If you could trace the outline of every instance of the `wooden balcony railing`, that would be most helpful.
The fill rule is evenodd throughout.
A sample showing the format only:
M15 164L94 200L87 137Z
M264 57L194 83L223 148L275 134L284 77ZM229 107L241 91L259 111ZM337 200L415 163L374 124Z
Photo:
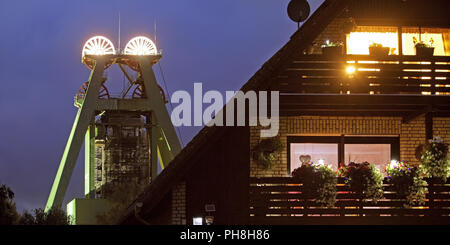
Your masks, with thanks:
M383 187L384 191L384 197L375 204L369 200L360 200L357 194L350 191L342 178L338 178L337 191L337 203L332 207L321 207L315 203L313 199L306 199L302 192L302 185L298 180L288 177L275 177L271 178L250 178L250 185L249 206L250 219L255 223L271 224L271 220L279 220L290 221L306 219L311 220L319 220L325 218L335 217L335 219L351 217L367 218L380 217L401 217L410 219L415 217L450 218L450 180L446 183L433 183L428 179L428 191L425 204L421 206L405 208L404 205L406 200L405 197L398 195L390 184L384 183Z
M270 89L279 91L285 93L307 93L368 94L412 94L435 95L450 95L450 56L435 56L428 58L422 58L415 56L402 56L394 55L383 57L377 57L366 55L346 55L339 58L332 58L322 55L305 55L298 58L294 61L276 77L277 81Z

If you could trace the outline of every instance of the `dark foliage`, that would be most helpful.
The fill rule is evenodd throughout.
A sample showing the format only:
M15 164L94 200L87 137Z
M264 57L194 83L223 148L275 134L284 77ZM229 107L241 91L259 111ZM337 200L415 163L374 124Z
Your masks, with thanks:
M18 219L19 215L18 215L14 201L13 202L14 197L14 193L10 188L5 185L1 185L3 186L0 186L0 225L11 225L16 223Z
M307 199L315 199L316 203L322 206L326 206L330 207L334 205L336 201L336 197L337 193L336 187L337 181L336 174L330 167L322 165L307 164L303 164L302 166L296 169L292 173L292 177L300 180L303 186L302 191L304 195Z
M273 165L278 155L283 149L283 145L279 138L270 138L266 139L263 139L253 150L253 158L262 168L266 169L270 169Z

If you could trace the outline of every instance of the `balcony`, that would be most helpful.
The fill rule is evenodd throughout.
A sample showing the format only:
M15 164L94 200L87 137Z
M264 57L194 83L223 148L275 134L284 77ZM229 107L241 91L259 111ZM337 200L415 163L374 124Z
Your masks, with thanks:
M375 203L370 202L370 200L360 200L356 194L351 192L342 179L338 179L337 190L337 201L334 207L319 207L312 199L306 199L302 194L302 186L299 181L288 177L275 177L271 178L250 178L250 191L249 200L250 222L254 224L415 224L427 224L450 224L450 182L438 184L434 184L428 179L428 191L425 205L409 208L404 208L405 198L396 194L391 185L385 182L383 186L384 192L384 198Z
M329 57L322 55L305 55L297 58L292 62L275 78L278 82L270 88L285 93L364 94L405 94L428 95L450 95L450 56L434 56L427 58L415 56L407 56L391 55L383 57L377 57L366 55L345 55L341 57Z

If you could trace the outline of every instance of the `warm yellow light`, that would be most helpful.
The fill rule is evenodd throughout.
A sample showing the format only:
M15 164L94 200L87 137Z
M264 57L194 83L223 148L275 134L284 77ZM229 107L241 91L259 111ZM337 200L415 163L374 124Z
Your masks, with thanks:
M430 44L430 41L432 38L433 42L432 47L434 47L434 55L439 56L443 56L448 55L448 50L446 55L445 44L445 42L442 33L421 33L423 34L415 33L404 33L403 32L402 37L403 55L415 55L416 53L415 47L414 38L417 40L421 39L425 44Z
M146 37L142 36L138 36L130 40L127 44L124 50L124 54L129 55L155 55L157 54L157 50L156 46L153 41Z
M348 66L346 69L346 73L349 74L354 74L356 70L357 69L353 66Z
M95 36L86 41L86 42L83 48L82 53L82 57L85 57L85 55L106 55L115 54L115 51L113 43L107 38L102 36Z
M398 54L398 40L397 33L393 32L352 32L346 36L347 41L347 54L358 54L365 55L369 54L369 46L373 43L377 43L381 44L385 47L390 47L393 54Z

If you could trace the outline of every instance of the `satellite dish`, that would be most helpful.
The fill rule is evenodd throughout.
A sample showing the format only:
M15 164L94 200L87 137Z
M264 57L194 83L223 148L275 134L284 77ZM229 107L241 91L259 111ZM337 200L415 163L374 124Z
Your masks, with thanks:
M310 6L306 0L291 0L288 6L287 10L289 18L293 21L299 24L301 22L305 21L308 17L310 13Z

